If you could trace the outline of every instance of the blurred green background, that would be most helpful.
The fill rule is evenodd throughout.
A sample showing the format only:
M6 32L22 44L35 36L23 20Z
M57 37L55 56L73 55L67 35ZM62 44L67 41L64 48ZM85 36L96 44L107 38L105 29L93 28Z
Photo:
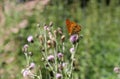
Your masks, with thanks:
M21 50L23 45L27 43L26 39L28 35L33 35L35 36L37 30L36 26L39 22L42 25L46 23L47 25L51 20L54 24L54 27L57 28L57 27L61 27L66 34L67 36L65 20L68 18L71 20L76 22L82 26L82 30L81 33L84 37L83 38L80 42L78 51L76 57L78 61L79 65L79 71L73 72L76 73L76 78L81 79L118 79L116 74L113 72L113 68L120 65L120 33L120 0L0 0L0 79L23 79L21 72L22 68L26 67L25 66L25 58ZM40 60L37 56L36 52L39 52L37 47L35 49L31 49L32 52L35 53L35 60L40 61ZM32 45L37 46L37 44Z

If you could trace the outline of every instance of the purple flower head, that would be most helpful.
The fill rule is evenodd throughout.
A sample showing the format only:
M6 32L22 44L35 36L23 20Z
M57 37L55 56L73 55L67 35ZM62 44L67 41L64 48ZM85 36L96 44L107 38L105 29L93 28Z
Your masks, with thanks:
M63 56L63 54L62 53L58 53L57 57L58 55L58 58L62 58Z
M49 55L47 58L48 61L54 61L54 56L53 55Z
M30 75L30 71L27 69L23 69L21 72L24 78L25 77L26 77Z
M48 26L45 25L44 28L44 30L47 30Z
M115 67L114 70L115 73L120 73L120 68L119 67Z
M28 35L27 41L33 43L34 41L33 40L33 36L31 34L29 37Z
M31 62L33 63L30 63L29 69L34 69L35 67L35 63Z
M46 24L44 27L44 30L50 31L50 29Z
M75 49L74 48L70 48L70 53L74 53L75 51Z
M79 37L78 38L78 34L73 34L75 35L70 36L70 42L72 42L74 44L77 42Z
M62 78L62 74L58 73L57 72L56 77L57 79L61 79Z

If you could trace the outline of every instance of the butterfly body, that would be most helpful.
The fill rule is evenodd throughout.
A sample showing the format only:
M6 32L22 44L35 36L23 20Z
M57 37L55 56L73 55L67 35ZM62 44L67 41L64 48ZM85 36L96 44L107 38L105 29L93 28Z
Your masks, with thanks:
M76 23L71 21L68 19L66 21L66 26L69 33L69 35L78 34L79 34L79 33L81 30L81 26Z

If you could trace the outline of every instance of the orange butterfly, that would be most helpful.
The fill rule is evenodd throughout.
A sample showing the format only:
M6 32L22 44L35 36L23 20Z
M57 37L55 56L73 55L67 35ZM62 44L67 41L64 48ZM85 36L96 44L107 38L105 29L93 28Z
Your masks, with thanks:
M79 34L79 33L81 30L81 26L76 23L71 21L68 19L66 19L66 26L69 33L69 35L78 34Z

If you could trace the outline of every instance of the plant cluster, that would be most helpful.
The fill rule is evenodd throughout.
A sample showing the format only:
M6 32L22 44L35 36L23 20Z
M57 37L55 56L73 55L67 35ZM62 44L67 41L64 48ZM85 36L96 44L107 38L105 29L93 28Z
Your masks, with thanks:
M40 55L42 55L41 61L42 59L43 64L39 64L40 66L41 67L37 68L36 64L32 59L33 54L29 49L30 44L31 44L35 43L34 38L32 35L28 36L27 40L28 42L28 44L25 44L23 47L23 51L26 58L26 66L22 71L23 76L26 77L30 77L34 79L52 79L73 79L73 72L75 69L76 63L75 65L76 57L75 59L75 54L77 51L80 38L83 37L78 34L74 34L69 36L69 38L67 38L61 28L53 29L53 24L51 21L49 25L46 25L45 23L44 27L40 26L38 23L37 27L38 25L39 32L36 37L38 39L35 41L39 41ZM71 46L68 46L67 44L68 42L71 43ZM41 70L44 69L47 71L45 73ZM43 76L44 74L44 78ZM33 48L34 50L34 47Z

